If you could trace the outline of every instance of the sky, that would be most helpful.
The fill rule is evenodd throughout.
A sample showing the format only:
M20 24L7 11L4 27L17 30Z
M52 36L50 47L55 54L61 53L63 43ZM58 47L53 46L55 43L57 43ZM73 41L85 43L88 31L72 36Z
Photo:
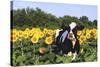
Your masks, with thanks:
M14 10L19 9L30 7L28 8L34 8L35 9L37 7L41 9L47 13L50 13L58 17L63 17L61 16L68 15L78 17L78 18L82 16L86 16L90 19L89 20L93 21L93 20L97 19L97 6L93 5L86 5L72 4L57 3L53 3L39 2L25 1L13 1L13 9L16 9Z

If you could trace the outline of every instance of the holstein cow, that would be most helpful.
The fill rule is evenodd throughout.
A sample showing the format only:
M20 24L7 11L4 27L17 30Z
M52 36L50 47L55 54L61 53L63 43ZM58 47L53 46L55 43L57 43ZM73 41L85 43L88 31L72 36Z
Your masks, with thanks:
M80 51L80 46L79 41L77 37L77 31L79 30L83 30L84 28L84 26L76 24L77 23L73 22L67 26L62 26L64 27L60 30L58 30L56 31L55 40L55 45L54 52L61 55L71 55L69 56L73 55L72 61L73 60L74 60L79 53Z

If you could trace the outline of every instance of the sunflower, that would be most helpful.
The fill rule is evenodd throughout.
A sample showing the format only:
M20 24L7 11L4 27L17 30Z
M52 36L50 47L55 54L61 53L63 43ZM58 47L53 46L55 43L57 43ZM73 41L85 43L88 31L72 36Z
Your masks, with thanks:
M11 40L12 42L16 42L18 38L18 31L15 29L14 28L11 32Z
M11 35L11 40L12 42L16 42L18 38L16 35Z
M39 35L40 38L44 37L44 33L42 32L40 32Z
M29 32L30 30L31 29L27 28L26 27L25 32Z
M98 31L94 28L92 29L96 32Z
M91 35L90 37L90 33L86 33L86 38L89 39L90 39Z
M88 31L89 30L85 28L85 29L82 30L82 34L80 35L85 35Z
M82 31L78 31L77 34L79 37L82 33Z
M90 31L89 29L86 29L86 34L91 32Z
M45 39L45 43L49 45L53 43L53 39L52 36L50 36Z
M44 34L47 34L48 31L47 28L44 28L43 31Z
M35 31L35 33L37 33L41 32L40 28L36 28Z
M79 39L80 43L81 44L82 44L86 41L86 37L83 35L81 35Z
M25 32L24 30L23 36L26 40L29 36L28 37L28 32Z
M35 27L34 29L33 27L30 32L34 34L36 31Z
M11 32L11 35L13 35L18 37L18 31L15 29L14 28Z
M31 38L32 43L38 43L39 38L34 36Z
M43 48L39 48L39 53L44 54L46 50L46 48L42 47Z
M34 33L32 29L29 33L29 36L33 36Z
M48 30L48 32L47 33L52 36L54 33L54 31L52 30Z
M18 35L19 37L23 37L23 31L18 31Z
M40 34L39 36L39 33L36 33L32 36L35 37L39 38Z
M81 41L80 39L79 42L82 46L83 42L82 39Z
M96 31L94 30L90 30L90 33L91 37L97 36L96 35Z
M97 31L94 27L91 32L91 36L93 33L94 39L97 39Z

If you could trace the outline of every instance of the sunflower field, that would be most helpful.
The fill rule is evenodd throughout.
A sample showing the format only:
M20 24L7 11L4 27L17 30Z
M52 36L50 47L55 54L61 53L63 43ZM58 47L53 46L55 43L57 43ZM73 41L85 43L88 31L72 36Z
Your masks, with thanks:
M54 64L67 63L85 62L93 62L97 61L97 27L97 19L90 20L89 17L83 15L79 17L67 15L66 14L63 16L58 17L55 15L46 11L41 9L42 8L37 7L33 8L29 7L25 8L19 9L11 9L11 43L11 66L34 65ZM80 53L73 61L72 58L74 56L67 56L55 54L53 51L55 49L53 49L55 45L55 35L57 30L61 29L65 26L67 26L72 22L76 22L76 24L83 25L84 27L84 29L80 31L77 32L77 37L79 40L81 45L80 46ZM12 6L14 5L12 1Z
M51 64L67 63L80 62L90 62L97 61L97 29L95 28L86 28L81 31L78 31L77 35L81 45L79 46L81 46L80 55L73 61L71 60L72 56L68 56L58 55L52 52L53 49L52 48L54 45L55 39L55 35L56 29L42 28L27 28L22 30L16 29L15 28L11 30L11 44L12 50L11 48L12 53L11 57L12 61L12 65L14 66L25 65L34 65Z

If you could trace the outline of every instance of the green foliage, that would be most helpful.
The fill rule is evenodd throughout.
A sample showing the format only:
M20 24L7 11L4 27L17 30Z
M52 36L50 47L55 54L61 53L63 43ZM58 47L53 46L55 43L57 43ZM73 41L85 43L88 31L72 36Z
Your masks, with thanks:
M24 27L24 29L28 27L29 28L36 27L45 28L43 27L55 29L60 28L62 24L67 25L71 23L72 22L76 22L76 23L84 25L86 27L96 27L97 25L97 20L91 21L89 20L87 16L83 16L78 19L77 17L71 16L66 15L62 17L57 17L51 14L41 10L40 8L32 9L34 8L28 8L24 9L25 8L21 9L15 10L10 11L12 12L12 16L11 14L13 20L12 21L12 26L13 28L17 28L18 30L18 28L23 29Z
M83 62L90 62L97 61L97 43L95 39L94 41L87 44L81 45L81 49L83 49L83 53L82 51L79 56L78 55L74 61L72 60L72 56L70 56L58 55L52 52L52 46L45 46L47 45L43 46L45 45L42 46L34 44L32 44L30 40L26 39L28 40L18 41L12 44L13 46L13 52L12 56L13 66L17 66L28 65L36 65L49 64L53 64L64 63ZM39 51L39 47L44 47L46 48L46 52L44 54L40 54Z

